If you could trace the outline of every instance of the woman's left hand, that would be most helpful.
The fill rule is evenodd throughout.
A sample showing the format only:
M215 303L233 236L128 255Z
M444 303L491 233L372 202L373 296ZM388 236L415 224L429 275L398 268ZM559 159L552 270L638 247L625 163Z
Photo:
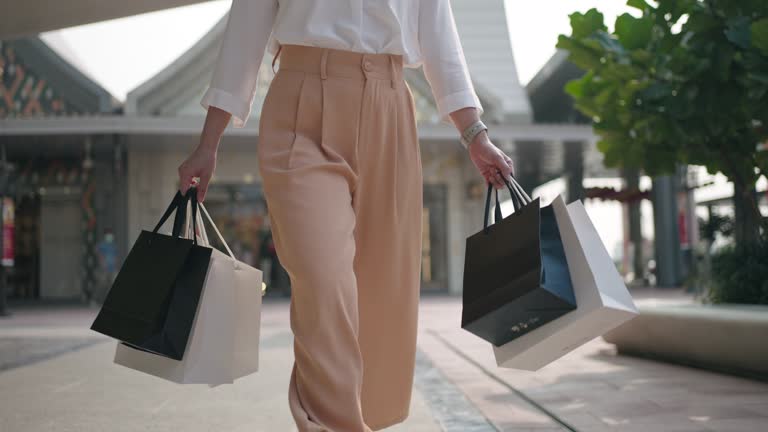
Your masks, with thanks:
M505 187L503 176L508 180L515 174L514 169L514 164L511 158L490 141L486 132L482 132L475 137L468 147L470 157L482 176L486 179L486 182L493 184L497 189Z

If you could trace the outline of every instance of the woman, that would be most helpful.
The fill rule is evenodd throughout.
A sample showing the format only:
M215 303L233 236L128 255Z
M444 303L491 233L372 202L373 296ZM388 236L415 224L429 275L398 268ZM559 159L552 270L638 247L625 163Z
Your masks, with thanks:
M264 50L279 59L279 69L271 83L262 108L256 152L278 255L292 282L290 323L294 336L294 362L289 385L289 406L299 431L368 432L402 422L409 414L415 359L421 258L422 196L422 168L412 92L403 79L403 68L422 65L443 123L453 123L480 174L497 188L504 186L501 176L512 176L512 160L491 142L480 119L483 109L471 83L449 0L233 0L212 81L200 103L208 112L198 146L178 170L182 193L199 177L199 199L203 201L215 168L218 143L231 118L235 127L243 127L249 118Z

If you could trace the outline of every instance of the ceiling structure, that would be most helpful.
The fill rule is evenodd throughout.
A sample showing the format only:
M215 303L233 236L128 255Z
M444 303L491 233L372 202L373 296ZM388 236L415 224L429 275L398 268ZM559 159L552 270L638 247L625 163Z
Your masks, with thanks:
M98 22L198 3L206 2L210 0L71 0L61 1L39 0L0 0L0 39L13 39L22 37L33 36L39 33L70 27Z

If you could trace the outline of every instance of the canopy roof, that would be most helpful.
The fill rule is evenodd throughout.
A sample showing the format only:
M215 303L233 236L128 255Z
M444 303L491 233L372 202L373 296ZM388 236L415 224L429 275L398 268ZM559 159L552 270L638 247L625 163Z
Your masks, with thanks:
M563 90L569 81L581 78L585 72L568 60L568 51L558 50L539 71L527 85L527 92L533 108L534 122L539 123L567 123L590 124L589 119L575 109L573 98Z
M94 0L71 0L61 1L39 0L0 0L0 39L11 39L64 28L124 17L207 1L207 0Z
M0 81L0 93L6 97L0 103L0 112L9 117L39 115L62 115L111 113L119 106L119 102L105 89L76 67L69 63L37 36L9 41L0 41L0 70L5 70L6 82ZM13 106L5 106L10 100Z
M529 124L532 117L530 104L524 88L519 82L508 30L504 2L497 0L480 0L482 8L478 6L478 0L452 0L455 17L474 85L486 111L484 118L491 122L511 124ZM226 13L203 38L166 68L130 92L126 101L126 111L130 113L160 115L189 114L200 113L199 100L210 80L227 18ZM414 91L421 119L431 123L439 121L429 85L421 71L409 68L406 72L406 79ZM254 108L260 107L272 76L271 59L265 56L262 66ZM259 109L254 109L253 116L258 117Z
M500 0L452 0L455 18L474 83L486 110L488 120L509 123L531 123L531 109L524 90L519 81L510 42L504 2ZM27 0L23 2L12 0L0 0L0 39L12 39L48 31L203 2L209 0L134 0L128 1L106 0L73 0L53 2L44 0ZM181 62L197 63L208 70L198 70L196 76L174 69L185 74L187 78L205 78L211 67L210 53L218 44L222 28L220 21L208 36L199 41L205 46L196 46L180 58ZM409 73L409 84L429 100L431 96L422 74ZM143 96L140 90L149 88L151 82L168 89L168 71L163 71L136 90L135 99ZM180 99L164 98L171 106L153 107L154 111L167 112L175 108L181 109ZM179 86L185 90L179 96L191 101L193 89ZM136 99L134 107L141 111L143 102ZM203 59L189 58L193 54L202 55ZM155 103L163 98L155 98Z

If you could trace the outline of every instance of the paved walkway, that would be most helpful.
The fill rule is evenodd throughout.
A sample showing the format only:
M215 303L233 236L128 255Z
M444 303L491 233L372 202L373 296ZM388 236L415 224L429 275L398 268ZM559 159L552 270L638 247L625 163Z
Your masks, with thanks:
M98 310L86 308L59 308L55 310L19 310L9 319L0 320L0 432L41 432L45 431L88 432L182 431L189 432L294 431L287 403L287 387L293 358L292 339L287 320L288 302L266 304L262 317L263 327L261 342L260 372L239 380L233 385L211 389L206 386L181 386L113 364L115 342L88 329ZM407 423L388 429L394 431L435 432L441 430L420 393L416 392L413 399L411 416ZM420 375L428 373L431 366L422 358L420 362Z
M598 338L537 372L516 371L497 367L490 346L467 332L456 328L460 306L454 300L436 299L422 305L422 332L419 345L436 366L458 386L495 428L490 430L552 432L556 431L703 432L754 432L768 430L768 384L706 371L635 358L616 355L614 347ZM648 298L639 302L681 303L685 299L670 298Z
M459 327L461 306L459 298L427 297L422 300L417 370L411 416L405 423L387 430L395 432L459 431L466 432L519 431L708 431L732 432L768 430L768 384L698 370L616 355L612 347L599 338L536 373L497 368L490 346ZM15 309L12 318L0 318L0 431L18 432L57 431L192 431L293 431L286 393L292 358L287 301L268 301L262 314L261 371L232 385L210 389L204 386L180 386L111 364L115 343L87 329L97 310L88 308ZM635 294L646 302L687 302L687 298L665 292L643 291Z

